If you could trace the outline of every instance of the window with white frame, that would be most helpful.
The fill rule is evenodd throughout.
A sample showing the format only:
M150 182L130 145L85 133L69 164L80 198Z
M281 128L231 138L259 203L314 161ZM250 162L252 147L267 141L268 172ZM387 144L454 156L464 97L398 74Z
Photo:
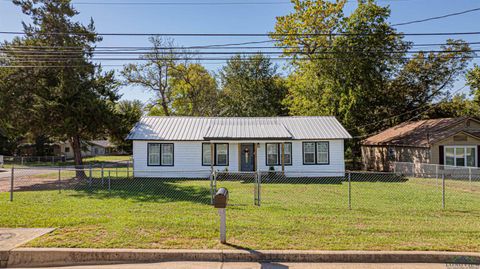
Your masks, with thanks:
M161 162L162 166L171 166L174 164L173 155L173 144L162 144L161 153L162 153L161 158Z
M315 164L316 162L315 157L316 147L316 143L314 142L305 142L307 143L303 143L303 154L304 164Z
M278 144L266 144L267 156L267 164L268 166L277 165L278 163L279 156L278 151Z
M174 164L174 145L171 143L148 143L147 150L148 154L147 165L150 166L173 166Z
M216 158L216 164L214 165L221 166L228 166L228 144L215 144Z
M303 145L303 163L306 165L311 165L315 164L320 165L329 164L329 142L327 141L321 141L319 142L304 142Z
M228 166L229 160L228 155L229 149L228 151L229 144L225 143L217 144L218 143L214 144L213 143L214 157L213 164L216 166ZM203 143L202 146L202 165L205 166L210 166L212 163L212 154L211 150L212 144L208 143Z
M212 155L211 152L211 144L205 143L203 144L202 145L202 165L206 166L210 166L211 164Z
M327 142L317 142L317 164L328 164L329 162L329 143Z
M445 165L451 166L472 167L476 167L478 160L476 160L476 150L477 150L475 146L446 146L444 150Z
M275 166L282 165L282 143L267 143L266 146L266 165L269 166ZM291 165L292 163L292 144L290 143L284 143L284 164L287 165Z

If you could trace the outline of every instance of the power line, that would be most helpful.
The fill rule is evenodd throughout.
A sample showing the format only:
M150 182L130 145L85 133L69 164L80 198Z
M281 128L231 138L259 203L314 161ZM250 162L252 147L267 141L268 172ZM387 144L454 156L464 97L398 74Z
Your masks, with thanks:
M104 2L100 1L96 2L82 1L75 1L70 4L77 5L104 5L131 6L237 6L260 5L287 5L291 4L291 1L269 1L247 2L242 2L237 1L235 2L214 2L210 1L196 2L185 2L159 1L155 2L151 1L147 2ZM403 2L410 1L412 0L377 0L380 2ZM350 0L346 2L351 2L356 3L357 1ZM4 0L4 2L11 2L11 0Z
M259 54L272 55L282 55L285 53L281 51L172 51L170 50L157 52L151 51L106 51L100 50L98 51L92 51L91 54L114 55L142 55L146 56L165 55L241 55L255 55ZM333 51L318 51L313 53L309 53L301 50L288 52L289 54L312 55L330 55L341 54L364 53L364 54L371 53L381 53L404 54L431 53L447 53L480 52L480 48L467 51L463 50L412 50L408 51L400 50L373 50L369 51L359 50ZM20 56L55 56L59 55L61 56L78 55L86 52L79 50L75 51L38 51L20 50L0 49L0 51L7 53L11 53L13 57Z
M404 123L409 122L423 114L429 111L443 102L448 100L449 96L447 96L438 102L434 104L426 104L415 109L390 117L374 122L359 126L356 128L361 128L373 125L391 120L411 113L419 110L423 108L428 107L425 111L422 112L403 122ZM384 131L385 130L381 130L376 132L360 136L354 137L355 138L362 138L370 136L375 135ZM458 93L463 90L466 86L465 84L464 86L458 89L450 94L454 95Z
M269 1L247 2L238 2L240 1L232 2L214 2L210 1L196 2L174 2L170 1L154 2L153 1L147 2L104 2L100 1L96 2L82 1L75 1L70 3L73 5L113 5L136 6L182 6L233 6L256 5L286 5L292 3L289 1ZM6 2L11 2L11 0L3 0Z
M155 49L162 50L202 50L219 49L223 50L236 49L286 49L297 48L290 46L240 46L246 44L244 45L277 42L273 40L267 40L265 41L258 41L230 44L205 45L189 46L160 47ZM0 46L0 50L19 50L21 49L25 50L38 51L52 49L56 51L76 51L85 50L85 47L63 46L40 46L18 45L4 45L3 49ZM94 51L98 51L102 50L107 51L114 51L118 50L131 51L139 51L146 50L151 51L155 47L149 46L97 46L92 48ZM419 44L412 43L411 47L425 47L444 46L451 45L448 43L417 43ZM465 42L466 45L480 45L480 41L475 41L473 42Z
M245 51L239 51L237 52L180 52L151 53L113 52L107 52L93 53L91 58L96 59L95 57L112 57L133 56L136 58L127 58L134 60L144 60L146 61L158 59L178 58L182 57L186 59L199 59L197 60L207 59L204 57L225 56L233 57L238 55L243 56L249 56L264 55L269 57L269 59L276 59L271 57L281 57L287 59L294 59L298 60L305 59L323 59L318 57L327 57L324 59L345 59L345 56L341 57L343 55L352 55L361 51L345 52L326 52L324 53L320 52L309 54L302 52L296 52L297 55L306 56L310 56L307 58L303 58L288 56L283 56L282 52L263 51L259 52ZM9 59L13 61L24 60L32 60L39 61L52 59L57 60L67 60L84 59L85 56L81 52L57 53L52 52L46 53L30 53L16 52L12 54L0 54L0 59ZM402 51L373 51L370 53L409 54L416 54L423 53L427 54L436 53L440 57L450 56L449 53L471 53L480 52L480 50L460 51L462 50L453 50L451 51L410 51L406 52ZM367 58L370 56L366 54L364 55L355 55L356 58ZM400 59L413 59L416 57L400 57ZM458 58L464 58L468 56L458 56ZM115 58L107 58L110 59L117 59ZM328 57L330 55L333 57Z
M457 12L439 16L432 17L424 19L410 21L401 23L393 24L390 26L399 26L408 25L412 24L425 22L435 20L437 20L450 17L461 15L473 12L480 11L480 8L476 8L472 9L466 10L459 12Z
M36 59L28 60L30 59L13 60L10 62L15 63L51 63L70 62L84 60L84 58L59 58L55 59ZM173 58L157 58L153 60L160 61L189 61L193 62L212 61L228 61L233 59L231 58L220 57L188 58L178 58L171 57ZM137 62L151 61L151 59L139 58L92 58L87 60L96 61L139 61ZM352 57L345 57L341 58L337 57L333 58L323 58L317 57L312 60L338 61L345 60L350 60ZM453 59L476 59L480 58L479 56L466 56L462 57L454 56L444 56L444 58ZM273 58L273 57L268 60L275 61L285 61L294 60L291 58L283 57L279 57ZM401 59L407 60L411 60L416 58L405 57ZM248 61L248 58L239 59L237 60L244 61ZM301 61L310 59L299 58Z
M76 2L72 4L79 5L118 5L137 6L141 5L172 6L227 6L238 5L242 6L247 5L280 5L291 4L291 1L279 1L275 2Z
M342 32L338 33L285 33L281 34L277 33L95 33L99 36L152 36L175 37L296 37L323 36L367 36L378 35L375 33L347 33ZM436 32L414 33L397 33L387 34L387 36L447 36L470 35L480 35L480 31L476 31L472 32ZM47 36L50 35L54 36L63 35L86 35L91 33L58 32L57 32L44 32L35 34ZM21 31L0 31L0 34L15 35L23 35L27 33Z

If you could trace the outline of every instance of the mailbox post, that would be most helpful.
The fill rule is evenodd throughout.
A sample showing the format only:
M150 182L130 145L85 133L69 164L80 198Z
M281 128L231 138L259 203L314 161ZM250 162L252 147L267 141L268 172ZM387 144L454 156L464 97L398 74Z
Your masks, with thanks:
M228 201L228 197L229 195L228 190L224 188L220 188L215 195L214 203L214 207L218 209L218 211L220 218L220 242L223 244L227 243L226 242L226 209Z

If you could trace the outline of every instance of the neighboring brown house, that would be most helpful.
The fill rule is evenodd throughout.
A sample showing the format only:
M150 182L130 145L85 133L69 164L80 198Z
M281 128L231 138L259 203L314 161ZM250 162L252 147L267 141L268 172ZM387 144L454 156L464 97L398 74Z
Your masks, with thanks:
M376 135L370 137L362 141L362 160L364 168L368 170L383 171L392 171L394 162L407 162L437 164L465 167L479 167L480 161L480 120L475 118L467 117L460 118L447 118L417 121L404 123L388 129Z

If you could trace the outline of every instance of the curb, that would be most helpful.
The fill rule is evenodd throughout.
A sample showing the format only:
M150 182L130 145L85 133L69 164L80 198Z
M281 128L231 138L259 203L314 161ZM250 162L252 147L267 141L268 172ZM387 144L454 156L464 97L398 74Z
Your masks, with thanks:
M291 262L306 263L313 262L362 263L447 263L480 264L480 253L456 252L405 251L309 251L237 250L148 250L126 249L79 249L57 248L19 248L8 251L8 260L4 261L1 265L9 267L34 267L86 265L142 263L147 263L173 261L199 261L222 262Z

